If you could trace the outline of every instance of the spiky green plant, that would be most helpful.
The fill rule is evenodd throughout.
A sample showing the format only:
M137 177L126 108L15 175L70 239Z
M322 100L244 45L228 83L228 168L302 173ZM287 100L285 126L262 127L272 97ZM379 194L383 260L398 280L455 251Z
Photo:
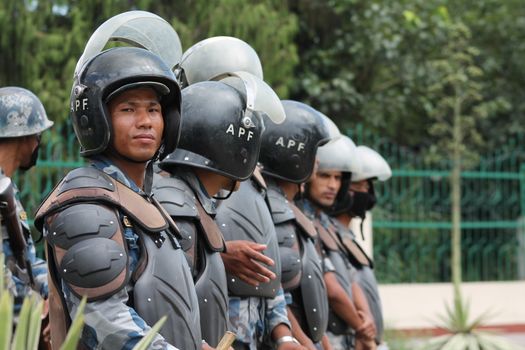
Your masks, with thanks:
M41 318L44 301L34 295L25 298L20 312L14 337L12 333L13 323L13 296L5 289L4 259L4 255L0 253L0 345L0 350L37 350L39 341L41 326ZM80 304L75 318L72 323L65 340L59 350L76 350L81 334L84 322L84 310L86 303L86 298L84 297ZM163 316L132 350L145 350L149 345L166 320L166 316Z
M446 305L446 314L439 316L443 324L442 328L446 329L450 334L435 337L423 343L420 349L423 350L523 350L523 348L506 340L500 336L484 331L478 329L490 315L487 311L470 322L470 303L460 296L454 300L453 306Z

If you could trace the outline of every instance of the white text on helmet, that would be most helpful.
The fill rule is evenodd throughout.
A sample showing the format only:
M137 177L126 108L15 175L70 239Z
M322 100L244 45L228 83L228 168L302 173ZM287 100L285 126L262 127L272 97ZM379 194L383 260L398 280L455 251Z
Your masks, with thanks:
M83 98L82 100L76 99L75 102L75 111L78 111L81 106L82 111L87 109L88 102L88 98Z
M235 132L235 128L233 124L230 124L227 129L226 132L227 133L237 137L240 138L244 135L246 135L246 140L249 141L251 140L253 136L253 132L251 131L246 131L246 129L242 127L239 127L237 135Z
M297 151L300 151L304 149L305 145L304 143L300 142L296 142L295 140L289 139L285 145L284 137L279 137L276 142L275 145L278 145L288 149L297 147Z

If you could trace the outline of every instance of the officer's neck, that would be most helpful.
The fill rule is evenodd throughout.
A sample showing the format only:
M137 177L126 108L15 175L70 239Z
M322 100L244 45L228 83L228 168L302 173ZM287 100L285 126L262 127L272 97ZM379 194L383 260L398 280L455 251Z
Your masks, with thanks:
M232 180L222 175L203 169L197 168L192 169L206 190L210 197L217 195L221 189L231 190L232 185L234 180Z
M343 224L343 226L347 227L349 226L352 219L352 217L346 213L342 213L336 217L339 222Z
M116 157L112 154L107 154L108 158L130 179L141 189L143 189L144 180L146 171L147 162L142 163L136 162L132 162L122 158L123 157Z
M18 138L11 139L5 139L0 142L0 167L5 175L8 177L12 177L14 173L19 167L21 165L21 161L18 150L19 146Z
M276 180L278 181L276 181L278 185L284 193L287 200L292 201L297 193L299 189L298 184L283 180L279 179Z

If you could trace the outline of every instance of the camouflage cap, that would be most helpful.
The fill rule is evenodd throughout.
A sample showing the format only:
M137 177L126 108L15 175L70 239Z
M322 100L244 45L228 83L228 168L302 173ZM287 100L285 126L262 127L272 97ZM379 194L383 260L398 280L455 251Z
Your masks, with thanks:
M0 89L0 138L10 138L38 134L52 126L53 122L48 119L44 108L37 96L30 91L26 89L18 87L4 87Z

